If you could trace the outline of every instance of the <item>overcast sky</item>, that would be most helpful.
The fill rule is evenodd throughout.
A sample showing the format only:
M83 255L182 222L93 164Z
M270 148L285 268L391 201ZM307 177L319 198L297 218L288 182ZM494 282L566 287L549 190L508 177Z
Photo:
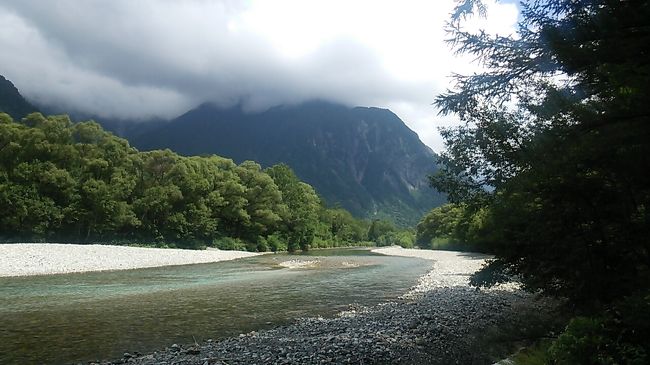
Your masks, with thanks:
M345 104L389 108L405 121L436 152L444 146L436 127L454 123L454 117L441 118L431 104L437 94L449 87L449 76L452 72L469 73L477 69L470 58L455 57L445 41L444 25L454 4L453 0L393 1L316 1L252 0L248 1L166 0L47 1L33 0L0 0L0 73L12 81L26 97L38 103L59 105L63 110L75 110L113 118L143 119L153 117L172 118L208 100L227 107L240 102L249 110L258 110L279 104L296 103L311 99L322 99ZM510 2L488 3L488 18L468 20L467 27L505 35L513 33L518 14L516 5Z

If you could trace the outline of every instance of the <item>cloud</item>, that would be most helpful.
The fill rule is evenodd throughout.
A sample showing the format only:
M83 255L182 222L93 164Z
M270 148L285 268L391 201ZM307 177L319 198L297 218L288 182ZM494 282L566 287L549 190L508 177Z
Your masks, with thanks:
M353 105L390 107L435 150L441 150L441 141L435 129L440 120L431 104L436 94L447 88L450 73L476 70L469 59L454 57L445 42L443 27L454 1L311 1L283 0L271 1L141 0L71 1L9 0L0 5L0 73L12 80L25 95L34 101L113 118L143 119L153 117L171 118L205 101L227 106L242 102L248 110L257 110L284 103L294 103L317 98ZM517 8L511 4L491 4L490 11L497 19L471 21L470 26L487 28L490 32L510 33L517 18Z

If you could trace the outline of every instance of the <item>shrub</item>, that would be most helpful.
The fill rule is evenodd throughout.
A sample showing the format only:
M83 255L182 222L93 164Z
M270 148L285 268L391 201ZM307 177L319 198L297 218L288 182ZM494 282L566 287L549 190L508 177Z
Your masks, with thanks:
M605 324L603 319L598 318L576 317L571 320L566 329L553 344L549 350L552 357L560 364L611 364L614 360L602 355L608 344L605 332Z
M561 365L621 364L640 365L650 363L650 294L644 296L640 295L629 297L615 305L613 309L598 317L577 317L571 320L566 329L550 347L549 354L556 364Z
M256 247L258 252L267 252L269 249L267 240L263 237L258 237L257 247Z
M274 235L271 235L266 238L266 242L271 251L276 252L281 251L285 251L287 250L287 246L286 242L282 239L282 237L276 234L272 234Z
M242 250L246 249L246 244L241 240L236 238L228 237L219 237L221 238L214 239L212 243L213 246L218 248L222 250Z

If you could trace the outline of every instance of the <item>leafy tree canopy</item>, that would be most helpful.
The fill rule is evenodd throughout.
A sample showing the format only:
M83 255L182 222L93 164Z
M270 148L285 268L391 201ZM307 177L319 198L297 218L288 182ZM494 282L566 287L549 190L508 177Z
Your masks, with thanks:
M484 209L488 249L497 255L494 261L473 279L476 284L487 285L516 275L528 288L568 297L581 306L595 306L650 287L650 173L650 93L648 89L650 82L650 3L642 1L568 0L523 0L521 18L516 34L507 36L467 32L462 26L464 18L485 9L479 0L461 0L448 26L450 42L457 52L474 55L485 71L472 75L455 75L455 86L438 97L435 102L444 114L455 113L463 121L461 126L442 130L448 147L443 155L444 169L431 178L431 185L448 194L451 202L464 204L471 210Z
M239 165L230 160L216 156L200 157L183 157L169 150L140 152L129 146L128 142L105 131L94 121L72 124L67 116L48 116L33 112L17 124L8 114L0 113L0 207L0 241L51 240L69 242L148 242L185 247L199 247L211 245L226 249L273 250L306 250L311 246L326 247L364 243L367 239L367 224L353 217L345 210L325 208L313 188L299 180L286 165L278 165L263 171L259 164L248 160Z

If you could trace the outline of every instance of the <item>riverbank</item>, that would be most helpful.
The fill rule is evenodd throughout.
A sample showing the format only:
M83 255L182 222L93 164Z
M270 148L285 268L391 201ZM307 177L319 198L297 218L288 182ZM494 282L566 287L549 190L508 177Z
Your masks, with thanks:
M468 287L469 276L480 269L488 258L489 260L492 256L484 254L467 252L437 250L417 249L405 249L399 246L390 246L392 247L377 248L372 250L372 252L386 255L406 257L412 257L434 261L434 268L427 274L419 279L419 284L410 290L405 296L412 297L419 293L424 293L438 288L457 287ZM498 285L488 290L491 291L516 291L520 289L520 284L512 282Z
M13 244L0 244L0 277L42 275L100 271L135 269L175 265L209 263L253 256L259 254L240 251L225 251L213 249L203 250L168 249L105 245L93 245L42 243L17 243Z
M369 364L489 364L497 360L484 347L482 339L487 333L505 325L519 327L520 322L529 321L534 317L548 316L553 307L515 288L496 290L477 290L466 285L470 274L479 268L489 256L445 251L409 250L391 247L373 250L377 253L433 259L433 268L429 273L420 278L419 283L398 300L369 307L353 307L333 318L298 318L294 323L269 330L248 333L218 341L209 340L203 343L186 346L173 345L161 351L146 355L126 353L123 358L108 364L139 364L143 365L166 364L336 364L348 363Z
M399 246L393 246L374 249L371 252L386 255L419 258L429 260L434 262L434 267L429 273L419 279L419 284L410 290L407 296L412 296L416 293L426 292L437 288L454 287L458 286L463 287L468 287L468 276L479 270L486 260L492 256L482 254L451 251L416 249L405 249Z

